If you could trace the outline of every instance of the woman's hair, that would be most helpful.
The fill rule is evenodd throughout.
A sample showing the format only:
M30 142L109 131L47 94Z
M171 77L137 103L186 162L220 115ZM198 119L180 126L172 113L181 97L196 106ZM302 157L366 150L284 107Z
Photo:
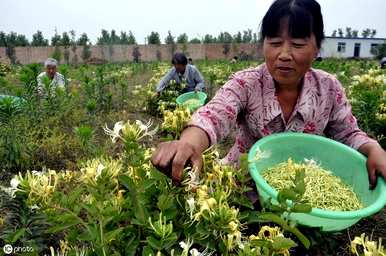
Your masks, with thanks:
M284 17L288 19L288 32L291 37L296 38L301 38L310 37L312 33L314 34L318 48L321 48L321 43L324 38L324 28L320 5L314 0L276 0L270 7L262 20L261 31L261 40L263 40L267 37L273 37L278 36L281 28L281 23Z
M172 59L172 64L174 65L179 64L186 65L188 64L188 60L186 56L182 53L175 53Z

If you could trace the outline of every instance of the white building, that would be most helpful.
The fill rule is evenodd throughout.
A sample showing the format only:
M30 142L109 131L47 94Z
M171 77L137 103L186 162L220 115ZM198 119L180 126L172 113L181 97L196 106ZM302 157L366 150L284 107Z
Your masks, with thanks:
M386 38L356 38L334 37L326 37L322 44L320 54L321 58L350 58L354 57L363 58L370 58L374 57L371 49L375 49L379 45L386 44Z

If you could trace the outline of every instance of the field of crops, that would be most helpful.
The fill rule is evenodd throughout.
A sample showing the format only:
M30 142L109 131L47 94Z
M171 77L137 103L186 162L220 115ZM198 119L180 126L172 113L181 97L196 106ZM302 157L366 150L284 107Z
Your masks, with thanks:
M295 209L273 209L270 205L262 207L251 204L246 195L252 182L244 163L239 170L217 163L232 143L232 135L217 147L206 152L204 171L200 174L188 169L181 186L175 187L170 180L151 165L150 158L153 149L162 141L178 138L191 113L187 110L176 108L175 100L178 95L178 85L174 84L159 98L154 97L155 86L171 66L167 63L142 63L68 66L60 64L58 71L66 77L67 89L43 98L36 96L36 77L43 69L42 65L10 66L0 64L0 94L18 96L25 100L17 105L11 100L0 100L0 248L6 244L29 249L28 255L308 255L361 255L366 250L375 253L366 255L386 255L378 240L386 235L386 211L363 220L349 229L335 233L323 233L318 230L301 227L281 217L283 212L291 212ZM380 70L376 61L340 60L315 61L314 66L336 75L343 85L360 127L386 147L386 70ZM196 65L205 77L208 97L212 97L233 72L258 65L259 62L243 61L231 64L226 61L196 61ZM360 236L364 232L372 241Z

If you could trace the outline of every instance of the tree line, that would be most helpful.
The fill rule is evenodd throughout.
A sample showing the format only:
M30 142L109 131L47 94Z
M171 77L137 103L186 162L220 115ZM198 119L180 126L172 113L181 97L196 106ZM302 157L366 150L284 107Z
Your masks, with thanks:
M359 36L359 30L353 29L350 27L346 27L344 31L341 27L335 30L334 29L331 35L333 37L339 37L354 38L358 38ZM376 29L373 29L367 28L362 30L361 35L362 38L373 38L375 37L377 33Z
M11 46L15 47L22 46L71 46L75 44L83 46L88 45L93 45L86 32L77 37L75 31L73 30L60 34L56 32L51 38L50 40L44 36L42 31L38 31L32 35L32 39L30 41L25 35L14 32L6 33L0 30L0 47L6 47ZM246 29L248 30L240 31L233 35L228 32L222 32L216 36L215 35L207 34L201 38L194 37L190 38L185 32L175 37L169 30L166 37L162 41L159 32L152 31L145 39L145 44L152 44L159 45L163 43L166 44L185 44L190 43L194 44L207 43L256 43L258 39L257 33L253 33L251 29ZM96 45L109 45L113 44L130 45L137 44L137 41L132 31L126 32L122 30L119 34L114 30L109 31L104 29L102 29L99 37L97 38Z

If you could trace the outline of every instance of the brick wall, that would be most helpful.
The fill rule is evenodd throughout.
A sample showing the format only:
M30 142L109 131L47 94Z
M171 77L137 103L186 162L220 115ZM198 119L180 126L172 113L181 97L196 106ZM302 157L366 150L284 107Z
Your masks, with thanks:
M172 52L179 51L185 52L187 56L192 58L193 60L204 59L216 60L217 59L231 59L234 55L247 54L254 58L261 57L261 47L254 44L229 44L227 47L222 44L189 44L185 45L176 45L174 48L170 45L122 45L100 46L91 46L91 58L95 58L105 60L109 62L126 62L134 60L132 54L135 47L138 47L141 54L140 59L142 61L164 60L169 61L172 55ZM54 47L15 47L16 57L16 61L21 64L38 63L43 63L47 57L51 57L55 49ZM69 61L72 63L76 62L81 63L83 62L82 55L83 46L77 46L75 54L70 46L69 48L59 47L62 54L61 63L65 63L64 54L66 50L69 54ZM4 47L0 47L0 63L9 63L10 61L6 54L6 50Z

